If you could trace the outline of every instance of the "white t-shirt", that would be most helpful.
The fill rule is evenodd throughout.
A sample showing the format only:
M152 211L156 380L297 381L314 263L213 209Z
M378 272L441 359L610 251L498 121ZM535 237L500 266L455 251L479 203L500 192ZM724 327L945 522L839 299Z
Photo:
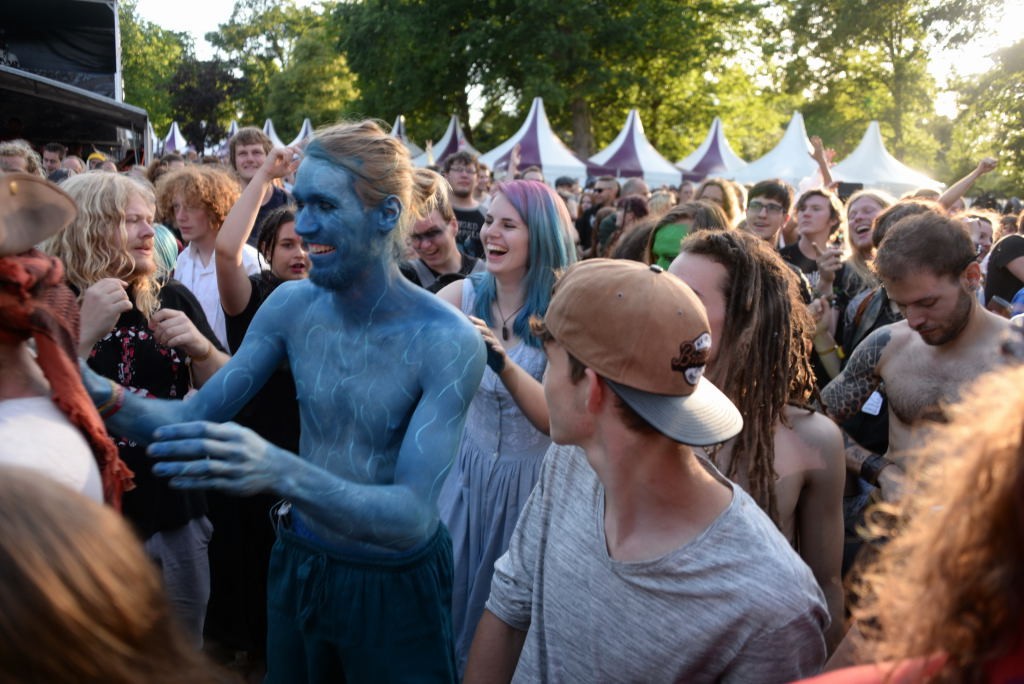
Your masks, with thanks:
M98 502L103 503L101 476L93 453L83 434L70 422L48 396L0 400L0 463L24 467L40 472Z
M191 249L191 243L178 255L174 277L188 288L199 302L207 319L223 348L228 349L225 315L221 306L217 281L215 256L211 255L209 263L205 266L201 262L198 253ZM260 257L258 251L250 245L245 245L243 249L243 265L248 276L258 274L262 270Z

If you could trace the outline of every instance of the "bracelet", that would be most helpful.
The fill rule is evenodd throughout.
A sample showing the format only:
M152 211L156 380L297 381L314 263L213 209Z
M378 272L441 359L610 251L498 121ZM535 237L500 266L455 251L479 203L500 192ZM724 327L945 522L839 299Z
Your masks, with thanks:
M838 346L834 344L830 348L822 350L815 348L815 352L820 356L825 356L838 351Z
M883 470L887 467L894 464L894 462L879 454L872 454L862 463L859 473L860 478L874 486L878 486L878 478Z
M190 357L192 363L201 362L205 361L210 358L214 350L214 347L212 343L208 341L208 345L207 349L205 353L201 355L194 355Z
M106 419L114 415L123 407L125 396L125 391L123 386L108 379L112 390L110 398L96 409L102 418Z

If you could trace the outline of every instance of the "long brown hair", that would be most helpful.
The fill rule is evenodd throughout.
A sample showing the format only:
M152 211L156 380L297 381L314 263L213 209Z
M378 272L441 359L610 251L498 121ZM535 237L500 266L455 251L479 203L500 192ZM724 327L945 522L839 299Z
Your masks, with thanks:
M1019 643L1024 605L1024 399L1024 366L997 369L980 378L959 403L949 408L950 423L937 426L912 457L913 466L900 507L881 506L869 513L869 529L873 534L894 535L854 588L860 599L854 611L865 641L860 645L860 662L877 662L945 653L945 665L932 681L985 682L985 669Z
M807 407L814 391L814 377L809 355L810 333L814 326L807 309L800 300L796 276L776 252L760 239L746 232L727 230L704 230L692 234L681 243L681 252L702 256L723 266L728 273L723 290L726 307L722 339L714 342L724 353L719 354L707 372L709 379L729 397L743 415L744 427L734 443L726 476L735 480L741 466L745 466L751 495L778 526L779 520L775 490L774 433L777 423L786 424L785 406L789 404Z
M226 681L223 674L191 647L173 619L156 569L137 539L119 514L31 471L5 465L0 472L0 680L57 684L88 682L121 684L187 682L198 684Z

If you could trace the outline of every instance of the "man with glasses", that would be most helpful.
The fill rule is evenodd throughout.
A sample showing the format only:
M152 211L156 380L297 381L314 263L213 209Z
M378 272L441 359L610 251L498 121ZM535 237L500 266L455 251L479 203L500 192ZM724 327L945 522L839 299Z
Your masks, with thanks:
M591 207L582 213L576 222L576 227L580 240L580 247L585 251L591 247L595 230L594 217L599 210L606 206L613 206L620 193L620 185L614 177L608 176L602 176L597 178L591 191L592 198Z
M444 175L452 189L452 206L458 226L456 242L460 251L471 257L478 258L483 256L483 249L479 236L480 230L484 222L484 214L474 194L478 181L478 164L477 157L471 153L463 150L449 156L444 161Z
M412 282L434 293L454 280L463 278L471 273L485 270L485 261L459 252L456 241L458 226L451 202L451 194L447 189L437 193L435 197L437 205L427 216L414 222L409 237L409 244L418 257L400 264L401 273ZM425 170L418 173L434 173Z
M790 218L789 213L793 197L793 190L788 184L778 179L760 181L749 191L746 218L746 229L774 247L778 247L778 235Z

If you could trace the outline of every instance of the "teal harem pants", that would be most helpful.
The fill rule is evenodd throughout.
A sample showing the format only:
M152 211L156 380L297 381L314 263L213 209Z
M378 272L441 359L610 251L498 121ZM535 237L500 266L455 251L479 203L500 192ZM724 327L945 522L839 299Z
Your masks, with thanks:
M443 523L428 544L410 555L392 560L346 558L281 524L270 560L268 587L268 631L266 684L388 682L456 682L451 612L453 567L451 539Z

